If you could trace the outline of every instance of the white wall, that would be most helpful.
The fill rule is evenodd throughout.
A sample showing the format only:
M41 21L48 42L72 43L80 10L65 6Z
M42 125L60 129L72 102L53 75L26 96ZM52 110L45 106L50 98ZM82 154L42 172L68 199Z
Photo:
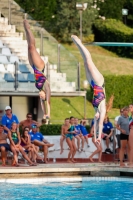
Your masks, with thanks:
M19 121L21 121L25 119L26 119L26 115L28 112L28 97L12 97L12 110L15 115L17 115Z

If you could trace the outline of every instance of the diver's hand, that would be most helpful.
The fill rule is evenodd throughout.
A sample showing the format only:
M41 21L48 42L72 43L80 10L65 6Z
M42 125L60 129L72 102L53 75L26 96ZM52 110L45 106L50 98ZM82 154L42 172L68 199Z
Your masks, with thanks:
M44 114L43 119L49 119L51 117L49 115L45 115Z

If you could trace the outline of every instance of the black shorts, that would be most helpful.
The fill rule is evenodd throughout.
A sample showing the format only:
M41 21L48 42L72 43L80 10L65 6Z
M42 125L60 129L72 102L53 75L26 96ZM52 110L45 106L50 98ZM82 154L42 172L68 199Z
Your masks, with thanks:
M121 132L120 136L120 140L128 140L129 136L130 135L122 134Z
M106 140L107 136L105 136L104 135L103 140ZM109 139L111 143L112 141L111 136Z
M6 151L11 151L10 146L9 144L5 143L1 144L0 143L0 147L5 147Z

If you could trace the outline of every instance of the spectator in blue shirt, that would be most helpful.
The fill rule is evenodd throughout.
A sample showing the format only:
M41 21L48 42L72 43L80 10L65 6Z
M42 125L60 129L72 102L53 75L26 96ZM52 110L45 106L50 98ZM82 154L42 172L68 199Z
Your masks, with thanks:
M103 130L102 137L104 141L105 139L107 148L105 151L105 153L109 154L112 153L112 152L109 147L109 143L113 141L112 140L111 138L113 134L113 126L111 122L110 122L108 117L105 117L103 124Z
M86 128L86 121L82 121L84 120L80 121L80 128L83 135L87 144L87 147L90 147L88 139L88 132Z
M79 152L84 151L85 151L84 148L84 137L82 133L80 128L81 128L80 124L78 124L78 118L75 118L75 124L74 122L75 126L75 129L76 133L74 135L77 140L77 147ZM81 150L80 148L80 139L82 143Z
M19 127L19 123L18 119L16 115L12 114L12 111L10 106L6 106L5 109L5 115L2 116L2 121L1 122L4 127L4 132L7 133L8 133L8 132L11 128L12 123L15 122L17 125L17 129Z
M31 142L35 145L43 148L44 156L44 162L47 163L48 148L54 146L54 144L50 144L47 140L45 140L43 135L39 132L37 132L37 126L36 124L32 124L31 128L32 126L32 130L33 131L29 132L29 134L31 138Z

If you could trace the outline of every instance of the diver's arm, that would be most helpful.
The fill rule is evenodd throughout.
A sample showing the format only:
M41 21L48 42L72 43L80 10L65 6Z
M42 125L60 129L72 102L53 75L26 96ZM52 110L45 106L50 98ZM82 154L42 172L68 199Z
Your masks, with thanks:
M45 111L45 116L49 118L50 118L50 101L51 93L49 83L48 84L47 83L45 87L46 97L47 111L47 115L46 112L46 108Z
M44 100L40 98L41 107L44 114L46 114L46 112L45 101Z

